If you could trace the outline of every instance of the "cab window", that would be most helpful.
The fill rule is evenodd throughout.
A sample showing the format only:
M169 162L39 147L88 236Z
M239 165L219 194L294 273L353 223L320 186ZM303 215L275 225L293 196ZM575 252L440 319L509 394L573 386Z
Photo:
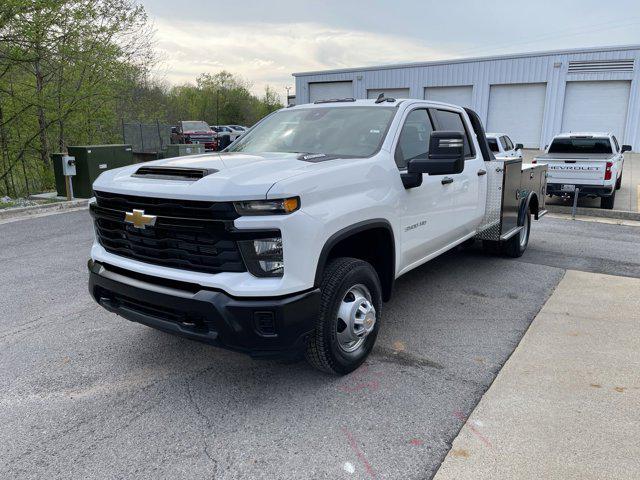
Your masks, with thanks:
M506 136L504 137L507 144L507 150L512 150L514 149L514 145L510 138L511 137Z
M465 157L470 157L474 155L470 140L469 133L466 128L462 117L460 113L452 111L438 109L435 112L437 126L437 130L444 131L457 131L464 134L464 151Z
M403 126L395 153L395 160L399 169L403 169L407 167L407 162L415 158L426 158L428 154L430 136L433 129L428 113L426 109L417 109L409 113Z
M500 151L498 143L496 138L487 138L487 140L490 150L495 153L499 153Z

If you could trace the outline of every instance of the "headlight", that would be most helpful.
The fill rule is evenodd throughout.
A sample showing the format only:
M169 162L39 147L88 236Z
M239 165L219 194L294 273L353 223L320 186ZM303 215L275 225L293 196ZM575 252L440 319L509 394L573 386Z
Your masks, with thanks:
M234 202L234 207L239 215L262 215L285 214L291 213L299 209L300 205L300 199L297 197L291 197L291 198L272 200L255 200Z
M243 241L239 242L243 258L250 273L259 277L278 277L283 275L284 269L282 242L281 237Z

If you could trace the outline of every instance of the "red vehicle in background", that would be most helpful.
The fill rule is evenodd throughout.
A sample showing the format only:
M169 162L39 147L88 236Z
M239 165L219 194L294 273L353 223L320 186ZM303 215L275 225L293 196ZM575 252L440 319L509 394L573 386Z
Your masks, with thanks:
M205 121L180 121L177 126L172 128L171 141L172 143L181 144L203 144L206 151L214 151L218 149L216 132L213 131Z

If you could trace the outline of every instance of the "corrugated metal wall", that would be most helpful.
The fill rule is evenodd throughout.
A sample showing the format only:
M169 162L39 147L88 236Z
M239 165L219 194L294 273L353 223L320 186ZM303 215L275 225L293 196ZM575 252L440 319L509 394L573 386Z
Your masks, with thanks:
M309 83L353 80L355 98L367 98L367 89L409 88L411 98L424 98L424 87L440 86L473 85L472 103L474 108L486 124L488 111L490 86L496 84L546 83L546 100L540 145L544 147L561 129L566 81L583 81L626 80L631 81L631 87L624 141L633 145L635 151L640 150L640 47L578 51L530 56L485 59L472 61L391 67L370 68L296 75L297 104L307 103L309 98ZM579 60L620 60L635 59L634 72L567 73L569 62Z

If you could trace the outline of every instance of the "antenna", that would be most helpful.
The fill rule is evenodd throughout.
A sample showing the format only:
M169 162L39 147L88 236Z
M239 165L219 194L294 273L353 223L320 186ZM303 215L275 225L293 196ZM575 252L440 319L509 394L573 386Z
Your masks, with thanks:
M384 92L381 92L374 103L379 104L385 102L394 102L396 101L395 98L387 97L386 98Z

